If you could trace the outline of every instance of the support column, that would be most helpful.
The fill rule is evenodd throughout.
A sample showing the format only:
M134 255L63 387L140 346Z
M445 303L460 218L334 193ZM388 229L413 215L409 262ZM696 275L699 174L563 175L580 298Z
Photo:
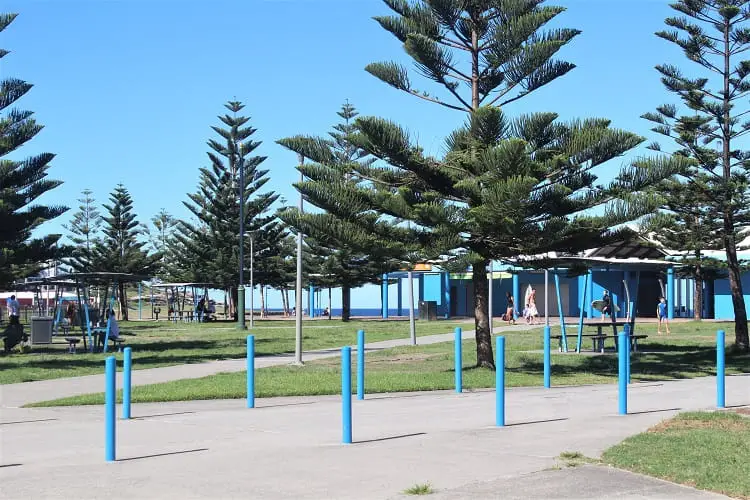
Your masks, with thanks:
M674 269L670 267L667 271L667 313L670 320L674 318L675 294Z
M512 276L512 288L513 300L515 308L514 313L514 318L518 319L515 311L521 311L520 305L520 282L518 274L515 271Z
M384 273L382 279L383 281L381 287L381 295L382 307L381 314L383 319L388 319L388 273Z
M399 278L397 282L397 316L402 316L402 294L402 278Z
M586 292L586 303L587 319L594 319L594 312L592 304L594 299L593 298L594 281L593 280L593 270L590 269L588 272L588 279L589 285Z
M309 298L308 311L310 319L315 317L315 290L314 285L309 285L308 300Z
M444 315L445 320L450 318L451 297L450 294L450 273L443 271L442 275L444 306L445 310Z

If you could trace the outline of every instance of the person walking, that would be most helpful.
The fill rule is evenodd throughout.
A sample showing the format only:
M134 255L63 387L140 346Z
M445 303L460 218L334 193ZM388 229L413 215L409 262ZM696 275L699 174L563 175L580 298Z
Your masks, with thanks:
M667 305L666 300L663 296L659 298L659 302L657 306L657 313L658 321L657 334L660 335L662 334L661 329L662 324L664 324L666 328L666 334L668 335L671 333L669 327L669 323L667 311Z

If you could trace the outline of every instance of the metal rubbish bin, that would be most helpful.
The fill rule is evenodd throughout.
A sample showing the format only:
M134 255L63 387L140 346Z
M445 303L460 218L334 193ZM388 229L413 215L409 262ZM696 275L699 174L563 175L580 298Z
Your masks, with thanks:
M422 320L433 321L437 320L437 301L419 301L419 319Z
M32 316L31 319L31 330L30 341L32 345L39 344L48 344L52 342L53 322L53 317Z

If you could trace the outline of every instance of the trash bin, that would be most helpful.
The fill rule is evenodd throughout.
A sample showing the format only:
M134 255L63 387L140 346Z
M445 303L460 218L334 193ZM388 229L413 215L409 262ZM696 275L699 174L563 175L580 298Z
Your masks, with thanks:
M30 341L32 345L39 344L48 344L52 342L53 321L53 317L39 316L31 316L31 330Z
M419 301L419 319L422 320L433 321L437 320L437 301Z

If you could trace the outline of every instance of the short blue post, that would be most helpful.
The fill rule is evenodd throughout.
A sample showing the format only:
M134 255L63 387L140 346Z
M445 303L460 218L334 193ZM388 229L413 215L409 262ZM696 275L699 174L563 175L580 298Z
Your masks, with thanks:
M254 335L247 335L247 368L246 366L247 373L247 408L254 408L255 404L255 340Z
M365 353L364 349L365 339L365 334L364 330L359 330L357 336L357 400L364 400L365 388Z
M724 330L719 330L716 337L717 347L717 408L725 408L725 334Z
M131 383L132 361L132 356L131 347L126 347L124 350L123 383L123 398L122 419L131 419Z
M628 339L624 332L620 332L618 335L618 358L619 406L619 414L623 415L627 415L627 362L626 357L629 350Z
M551 386L551 330L550 326L544 326L544 342L543 346L544 352L544 388L550 388Z
M496 380L496 426L500 427L505 426L505 338L502 336L498 336L496 341L497 345Z
M626 367L626 371L627 383L631 385L631 341L630 334L631 336L630 328L630 324L624 324L624 333L628 342L627 344Z
M342 442L346 444L352 443L352 412L351 389L351 348L347 346L342 348L341 355L342 379Z
M116 361L114 356L108 356L105 362L105 460L109 462L115 461L115 446L116 394Z
M459 327L455 327L455 351L454 355L455 359L454 361L455 365L454 367L455 375L455 390L458 394L462 392L462 329Z

